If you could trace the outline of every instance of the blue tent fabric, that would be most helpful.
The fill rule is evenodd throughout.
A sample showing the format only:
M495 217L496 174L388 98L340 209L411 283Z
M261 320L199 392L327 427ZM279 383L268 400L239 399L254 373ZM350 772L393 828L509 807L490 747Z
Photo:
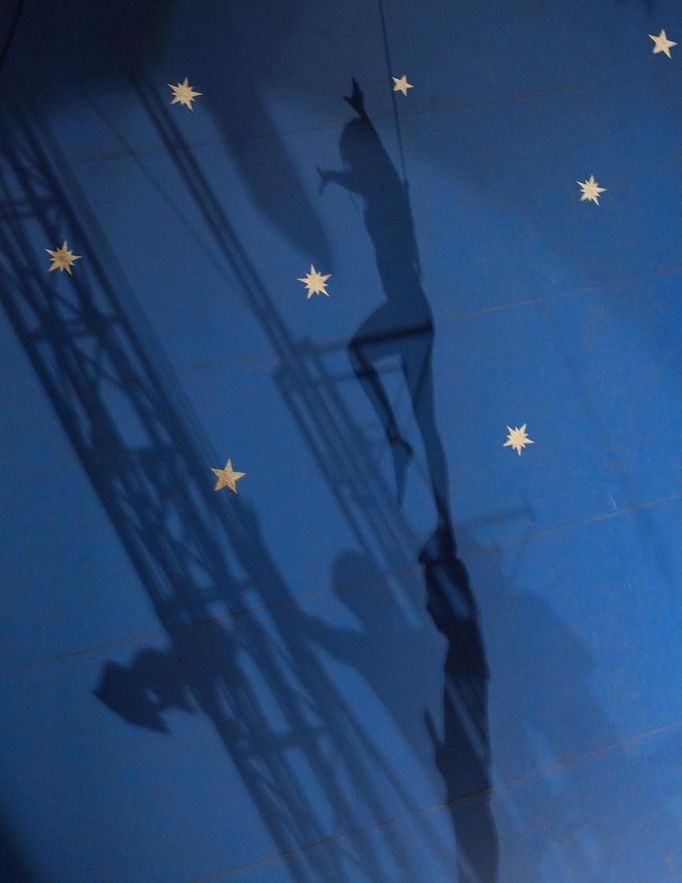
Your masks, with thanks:
M0 880L62 883L238 880L250 883L633 883L682 879L681 525L680 182L682 12L673 0L540 3L535 0L410 4L404 0L121 1L111 4L17 0L0 11L0 322L3 479L0 483L3 640L0 644ZM48 253L65 243L79 256L70 273L51 271ZM234 493L213 486L227 459L243 474ZM189 108L175 102L169 86L186 80L199 94ZM311 267L328 278L326 298L300 284ZM597 201L581 200L581 185L592 176L603 189ZM504 443L521 426L533 442L518 452ZM681 46L654 53L661 30ZM404 95L392 86L403 74L413 87Z

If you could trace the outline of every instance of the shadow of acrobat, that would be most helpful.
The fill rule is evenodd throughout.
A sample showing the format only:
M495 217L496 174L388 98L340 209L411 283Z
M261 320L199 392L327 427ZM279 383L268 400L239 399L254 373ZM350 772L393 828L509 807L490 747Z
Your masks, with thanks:
M451 531L448 498L447 463L435 416L432 365L434 326L431 309L422 286L420 264L406 181L402 181L365 109L363 92L354 78L352 95L345 99L358 115L346 124L340 138L340 151L345 167L341 170L319 170L321 191L331 181L363 197L366 229L373 244L382 288L387 302L376 309L362 324L348 345L352 366L381 422L391 450L399 500L403 496L407 470L414 452L400 431L394 411L376 367L378 361L391 356L399 356L424 447L437 515L437 535L446 541Z

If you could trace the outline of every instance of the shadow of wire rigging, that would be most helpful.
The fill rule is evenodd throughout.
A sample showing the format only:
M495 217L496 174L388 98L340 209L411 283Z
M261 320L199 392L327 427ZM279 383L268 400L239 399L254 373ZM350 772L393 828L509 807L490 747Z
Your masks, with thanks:
M437 532L421 553L430 615L448 643L444 667L443 738L429 716L429 731L436 753L436 763L446 787L446 801L452 808L462 882L495 883L498 863L497 835L490 807L490 747L487 716L487 668L478 612L463 563L459 560L449 511L447 465L436 422L431 363L434 328L430 308L421 285L418 252L405 181L401 182L367 114L359 85L355 81L349 102L358 115L341 133L341 150L349 168L343 172L320 172L322 182L333 180L365 196L367 229L374 243L381 281L389 303L375 311L351 342L348 350L359 380L366 385L390 444L408 445L401 439L386 395L370 360L394 353L400 354L422 438L437 512ZM251 267L243 275L242 294L266 329L282 363L276 375L292 411L350 523L360 527L355 537L370 555L366 537L384 537L386 524L399 533L399 542L384 547L389 562L400 561L401 548L415 548L414 537L391 492L383 485L377 465L367 458L368 446L356 430L338 389L338 381L325 371L323 359L311 343L298 344L288 331ZM234 233L221 206L174 123L138 82L138 92L224 255L244 255L243 248L235 248ZM400 713L392 703L395 694L385 682L372 684L372 668L356 643L381 639L394 616L370 624L361 601L353 609L367 628L364 636L319 622L307 629L308 639L323 646L331 655L353 665L369 682L396 720ZM343 584L343 571L351 568L342 555L336 565L336 585ZM347 464L348 470L330 474L330 464ZM404 646L405 635L395 638L395 646ZM415 746L416 755L423 753L423 746ZM398 489L402 478L396 467Z

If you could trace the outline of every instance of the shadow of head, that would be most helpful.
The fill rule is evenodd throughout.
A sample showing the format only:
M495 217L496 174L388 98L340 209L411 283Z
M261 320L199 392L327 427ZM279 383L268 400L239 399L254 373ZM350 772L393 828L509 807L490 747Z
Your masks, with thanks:
M188 712L192 711L181 675L171 653L145 648L135 656L128 667L109 661L103 668L99 683L92 693L107 707L129 723L159 732L170 733L169 729L162 716L162 712L169 708L178 708Z

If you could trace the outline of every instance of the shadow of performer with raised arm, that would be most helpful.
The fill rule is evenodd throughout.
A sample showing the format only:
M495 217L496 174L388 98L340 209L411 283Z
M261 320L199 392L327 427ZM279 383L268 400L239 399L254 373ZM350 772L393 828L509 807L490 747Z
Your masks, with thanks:
M365 320L349 344L349 353L352 365L383 425L391 450L396 479L398 497L402 502L408 466L413 454L412 448L402 436L386 391L375 365L378 360L393 355L400 356L416 419L423 441L438 519L435 539L439 548L451 537L451 523L447 496L448 480L446 459L435 419L432 368L432 354L434 327L431 309L422 287L419 259L406 182L402 182L365 110L363 93L354 78L352 96L344 98L358 114L344 128L340 141L340 150L344 163L344 170L319 170L321 190L332 181L363 197L365 225L374 246L379 274L387 303L380 306Z
M431 309L422 286L420 265L406 181L402 182L365 110L363 93L354 79L352 95L345 99L358 114L343 129L339 145L345 168L339 171L319 170L321 190L331 181L363 197L365 225L374 246L379 274L387 302L376 309L365 321L348 345L352 365L381 421L391 449L399 499L402 499L412 448L400 433L395 414L375 364L386 356L399 356L424 446L437 517L436 532L420 554L427 593L427 609L435 625L447 642L444 670L442 738L432 717L426 713L426 723L435 751L435 761L446 788L446 802L451 815L457 843L459 883L496 883L498 875L499 855L497 833L490 806L491 786L487 700L488 670L476 601L470 587L468 574L458 555L450 512L447 462L435 418L432 360L434 325Z

